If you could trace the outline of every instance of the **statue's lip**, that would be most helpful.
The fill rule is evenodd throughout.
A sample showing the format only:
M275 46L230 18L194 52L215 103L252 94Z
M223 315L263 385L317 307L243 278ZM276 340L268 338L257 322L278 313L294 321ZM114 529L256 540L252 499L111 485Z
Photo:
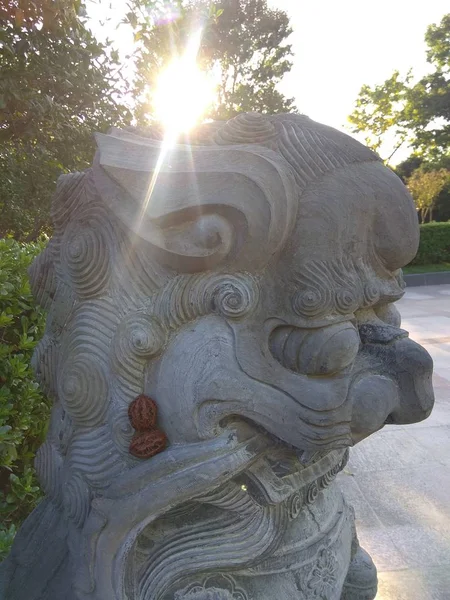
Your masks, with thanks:
M105 491L103 498L112 499L136 495L146 488L158 487L164 481L177 473L193 471L214 460L227 463L226 457L230 457L235 453L239 453L243 465L252 461L273 443L269 436L256 430L246 423L232 423L216 438L192 443L169 446L166 450L155 456L151 460L143 462L130 470L117 480L113 482ZM218 477L222 475L218 470ZM230 478L234 474L230 472Z

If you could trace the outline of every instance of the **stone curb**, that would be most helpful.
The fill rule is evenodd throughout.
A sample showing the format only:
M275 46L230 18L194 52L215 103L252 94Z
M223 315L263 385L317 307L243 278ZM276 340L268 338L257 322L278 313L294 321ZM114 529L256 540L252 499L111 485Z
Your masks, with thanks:
M404 280L408 288L409 287L413 287L431 285L437 285L450 284L450 271L442 271L444 272L439 272L416 274L404 274Z

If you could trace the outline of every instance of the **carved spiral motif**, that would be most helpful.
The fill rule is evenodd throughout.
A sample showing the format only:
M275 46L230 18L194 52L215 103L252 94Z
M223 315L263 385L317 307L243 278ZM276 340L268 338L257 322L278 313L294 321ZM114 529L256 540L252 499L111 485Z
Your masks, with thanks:
M339 466L338 472L339 471L343 470L348 463L350 454L348 447L345 451L344 455Z
M274 126L267 117L257 113L243 113L230 120L215 134L214 139L216 143L220 145L241 144L266 144L271 142L277 136L277 132Z
M108 385L107 378L103 367L95 357L79 348L75 356L69 356L62 371L59 375L58 393L61 402L76 423L83 426L95 426L102 422L107 407Z
M349 290L344 288L337 291L335 298L336 306L339 312L344 314L348 314L354 311L358 307L358 302L353 293Z
M336 471L334 467L332 470L322 476L320 482L320 487L323 489L329 486L336 477L338 471Z
M256 305L259 298L259 292L258 288L254 282L238 276L228 276L226 279L218 284L213 293L213 302L215 306L223 316L230 318L239 318L248 314Z
M116 334L115 351L120 364L127 357L135 357L139 359L147 359L159 352L166 342L166 335L159 323L149 315L142 313L134 313L127 318L119 327Z
M342 459L336 464L326 473L320 478L319 487L320 489L324 489L330 485L334 480L339 472L344 469L344 468L347 463L349 454L346 450Z
M289 518L293 520L298 517L301 511L303 504L303 499L300 493L296 492L289 498L287 507Z
M378 287L372 283L367 283L364 288L364 305L369 306L375 304L379 300L380 294Z
M46 441L39 449L36 455L34 464L41 487L48 496L53 500L58 502L60 498L61 479L63 462L63 458L57 450L54 445Z
M307 504L311 504L315 502L319 493L319 489L317 483L313 482L308 488L306 495L306 502Z
M90 508L90 493L89 488L80 473L74 473L65 484L64 489L64 505L67 516L74 522L77 527L81 527L86 519Z
M247 315L256 308L259 300L259 289L257 281L249 275L244 273L227 274L223 273L214 275L202 273L198 275L174 278L155 299L154 308L154 315L169 328L176 329L185 323L204 315L217 312L228 318L239 318Z
M328 290L324 288L315 287L311 287L305 290L300 290L295 293L292 303L294 311L301 316L311 317L322 313L329 309L331 304L331 296Z
M36 378L45 394L49 395L53 394L56 380L56 371L58 360L58 347L55 341L51 339L48 335L45 335L36 347L31 362Z
M61 259L70 275L73 286L79 295L83 298L92 298L103 292L108 282L110 274L110 264L106 240L101 228L101 224L85 226L75 222L68 227L61 246Z
M83 198L84 186L86 175L85 173L76 172L62 175L58 178L56 190L52 201L51 216L56 230L61 230L70 219L73 212L77 209Z
M38 305L45 309L48 309L54 297L56 290L56 280L55 271L53 265L53 260L48 248L36 257L28 271L29 275L31 289L34 297Z

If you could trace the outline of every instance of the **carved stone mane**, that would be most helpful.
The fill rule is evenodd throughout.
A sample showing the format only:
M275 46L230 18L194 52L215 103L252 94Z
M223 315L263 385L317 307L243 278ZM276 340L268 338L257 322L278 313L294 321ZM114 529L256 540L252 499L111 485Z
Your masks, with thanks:
M352 514L333 480L348 458L348 447L388 424L423 420L432 410L431 358L403 332L394 303L403 293L401 269L417 251L418 229L413 203L405 187L374 153L346 135L298 115L265 116L253 113L203 126L169 149L157 129L120 131L97 135L98 150L91 170L60 176L52 207L54 237L29 271L33 292L39 304L48 310L47 328L32 360L40 384L54 402L47 440L36 455L36 470L46 497L24 524L1 571L0 596L6 600L282 600L294 599L369 600L376 594L376 571L368 555L358 546Z

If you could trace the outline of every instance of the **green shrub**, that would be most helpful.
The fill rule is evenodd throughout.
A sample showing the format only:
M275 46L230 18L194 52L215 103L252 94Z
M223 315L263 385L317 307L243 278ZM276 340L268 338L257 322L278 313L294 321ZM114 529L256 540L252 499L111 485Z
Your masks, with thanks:
M436 264L446 262L450 262L450 221L448 222L436 222L420 225L420 242L418 252L411 265Z
M27 270L33 259L45 247L45 242L22 244L10 239L0 239L0 557L8 552L16 529L34 507L41 496L33 468L34 455L44 439L50 412L50 403L39 390L30 365L33 349L43 334L45 322L44 312L36 306L30 291Z

